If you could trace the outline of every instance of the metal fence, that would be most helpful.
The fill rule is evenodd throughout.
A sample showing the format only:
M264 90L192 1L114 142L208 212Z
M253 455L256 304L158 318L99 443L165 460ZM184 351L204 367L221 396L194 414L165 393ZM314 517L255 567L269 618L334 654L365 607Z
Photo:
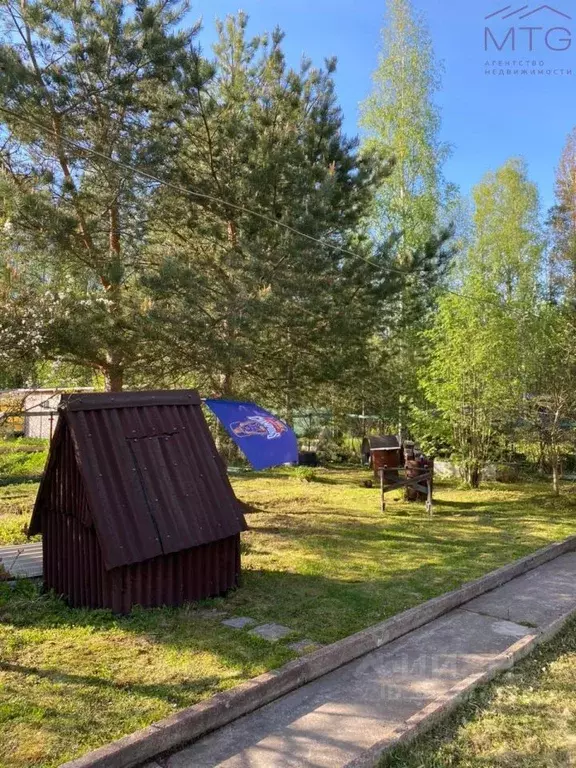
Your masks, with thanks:
M94 388L63 388L49 390L43 389L13 390L0 393L0 436L21 436L29 438L51 439L54 433L58 419L58 407L62 394L72 392L92 392Z

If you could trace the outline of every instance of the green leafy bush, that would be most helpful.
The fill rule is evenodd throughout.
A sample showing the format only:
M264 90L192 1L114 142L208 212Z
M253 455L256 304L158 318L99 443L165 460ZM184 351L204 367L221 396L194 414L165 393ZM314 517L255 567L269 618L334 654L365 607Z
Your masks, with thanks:
M345 463L352 460L353 454L349 447L329 439L324 439L319 441L317 449L318 458L321 464L325 465L330 464Z
M317 480L317 475L314 468L305 466L296 466L293 471L294 475L299 479L304 482L313 482Z

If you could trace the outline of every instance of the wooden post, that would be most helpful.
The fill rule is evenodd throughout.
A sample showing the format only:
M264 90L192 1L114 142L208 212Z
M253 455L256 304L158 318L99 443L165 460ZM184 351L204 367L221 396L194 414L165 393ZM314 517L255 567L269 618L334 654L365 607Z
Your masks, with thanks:
M432 517L432 477L429 477L427 481L427 491L426 510L429 516Z
M381 504L381 510L383 514L385 511L385 506L384 483L384 468L380 468L379 471L380 482Z

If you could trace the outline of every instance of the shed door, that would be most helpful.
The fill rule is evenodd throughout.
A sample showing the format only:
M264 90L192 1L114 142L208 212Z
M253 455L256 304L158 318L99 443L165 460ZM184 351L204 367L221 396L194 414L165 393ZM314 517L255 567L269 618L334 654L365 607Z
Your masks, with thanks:
M223 538L230 534L219 530L221 526L218 513L218 500L214 493L214 483L210 483L206 470L207 456L199 461L191 444L182 431L175 429L169 434L158 434L148 437L130 438L128 441L149 514L154 525L164 554L177 551Z

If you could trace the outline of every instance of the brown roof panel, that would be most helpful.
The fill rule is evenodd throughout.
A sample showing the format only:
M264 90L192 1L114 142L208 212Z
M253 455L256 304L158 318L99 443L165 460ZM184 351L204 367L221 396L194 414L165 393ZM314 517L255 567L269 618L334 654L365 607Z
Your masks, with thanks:
M97 410L157 405L201 405L201 398L196 390L151 390L149 391L132 391L117 393L75 393L62 396L61 405L70 411L87 410Z
M84 482L95 528L107 568L122 566L216 541L238 533L246 528L245 521L228 479L224 465L216 449L203 414L198 393L191 391L131 393L71 395L61 404L60 411L71 434L79 469Z
M369 436L364 439L364 446L368 447L370 450L379 449L396 449L401 448L397 437L393 435L384 435L382 436Z

